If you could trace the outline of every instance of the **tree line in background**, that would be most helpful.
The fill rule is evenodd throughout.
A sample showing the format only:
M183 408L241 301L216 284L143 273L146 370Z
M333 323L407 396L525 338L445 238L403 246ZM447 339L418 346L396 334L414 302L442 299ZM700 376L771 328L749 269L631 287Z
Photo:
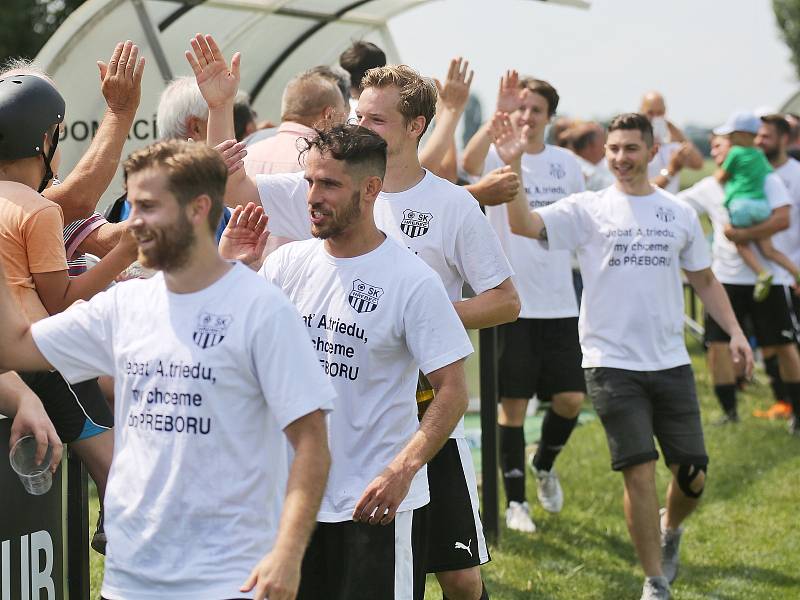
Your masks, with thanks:
M34 58L41 48L71 12L87 0L3 0L0 4L0 62L12 57Z

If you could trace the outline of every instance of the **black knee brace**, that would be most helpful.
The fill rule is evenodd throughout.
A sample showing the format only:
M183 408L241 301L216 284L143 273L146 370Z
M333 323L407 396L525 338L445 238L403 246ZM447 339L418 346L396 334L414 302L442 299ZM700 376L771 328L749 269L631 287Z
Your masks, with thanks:
M707 473L707 464L697 465L689 465L681 464L678 469L677 480L679 487L686 496L692 498L699 498L705 489L703 488L696 492L691 487L692 482L696 479L700 472Z

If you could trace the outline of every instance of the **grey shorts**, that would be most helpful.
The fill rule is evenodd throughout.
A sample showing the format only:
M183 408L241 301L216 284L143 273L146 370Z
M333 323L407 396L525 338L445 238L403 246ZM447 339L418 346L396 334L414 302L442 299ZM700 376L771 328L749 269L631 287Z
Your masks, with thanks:
M691 365L656 371L635 371L602 367L585 369L588 394L605 429L610 452L612 469L619 470L659 458L653 438L657 438L667 465L678 464L708 464L708 458L705 448L699 408Z

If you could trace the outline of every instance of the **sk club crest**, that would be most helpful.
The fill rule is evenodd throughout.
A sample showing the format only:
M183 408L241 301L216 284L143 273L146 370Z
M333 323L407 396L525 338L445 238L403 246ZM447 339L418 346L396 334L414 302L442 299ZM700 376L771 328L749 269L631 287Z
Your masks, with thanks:
M423 213L409 209L403 211L403 219L400 226L402 232L410 238L421 236L427 233L433 216L431 213Z
M665 223L671 222L675 220L675 215L673 210L669 208L659 207L656 212L656 217L661 221Z
M566 176L566 172L564 168L561 164L557 163L550 163L550 176L560 180Z
M225 336L226 330L234 318L230 315L219 315L203 312L198 319L198 324L193 334L193 339L196 345L203 349L209 348L221 343Z
M357 312L361 313L374 311L377 308L379 299L384 293L383 289L369 284L358 279L353 282L353 287L348 297L349 303Z

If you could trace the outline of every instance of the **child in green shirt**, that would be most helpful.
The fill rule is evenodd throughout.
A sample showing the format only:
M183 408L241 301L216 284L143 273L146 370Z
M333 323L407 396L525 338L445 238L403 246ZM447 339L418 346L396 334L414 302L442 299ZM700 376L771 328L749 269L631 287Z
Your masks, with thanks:
M755 137L761 122L755 115L748 113L737 113L721 128L717 129L714 133L727 135L731 142L732 146L715 177L725 188L725 206L728 210L731 226L736 227L751 227L768 219L772 211L764 190L765 179L773 170L762 151L754 146ZM746 264L758 275L753 295L756 301L763 301L769 294L773 276L764 266L750 243L736 243L738 252ZM773 246L771 237L754 241L764 257L776 263L791 273L796 281L800 283L800 268L784 254Z

